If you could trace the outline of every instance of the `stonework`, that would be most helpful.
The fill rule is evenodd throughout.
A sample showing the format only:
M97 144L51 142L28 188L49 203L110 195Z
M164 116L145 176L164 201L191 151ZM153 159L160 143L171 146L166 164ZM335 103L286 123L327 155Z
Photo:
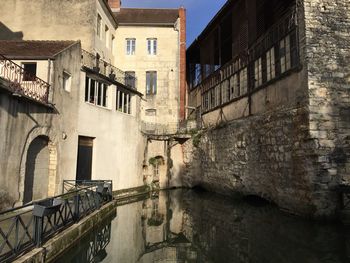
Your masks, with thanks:
M298 1L298 25L301 67L302 82L291 82L293 74L278 81L285 84L289 94L302 86L303 97L290 104L273 101L274 107L240 119L223 120L216 117L212 118L219 121L200 132L198 145L193 146L193 140L186 144L186 169L183 179L185 185L195 186L199 185L207 189L229 195L243 194L259 196L275 203L282 209L295 214L319 218L334 216L340 207L340 195L336 190L340 184L350 184L350 121L349 117L350 109L350 38L349 34L350 20L349 14L350 8L350 1L310 1ZM210 121L212 113L202 115L202 120ZM231 105L231 109L240 112L240 106L236 102L237 107ZM271 85L264 88L267 92Z

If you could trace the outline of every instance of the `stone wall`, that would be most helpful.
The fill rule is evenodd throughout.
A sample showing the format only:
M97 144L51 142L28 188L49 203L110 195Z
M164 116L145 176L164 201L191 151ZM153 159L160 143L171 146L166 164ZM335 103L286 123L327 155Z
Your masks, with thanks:
M192 186L199 185L209 190L229 195L241 194L246 195L256 195L274 202L280 207L293 213L308 215L314 215L319 209L334 209L333 205L334 197L331 192L325 192L317 198L313 194L315 188L324 186L320 181L319 185L313 184L311 179L317 170L317 156L313 153L317 142L309 136L308 127L308 113L305 107L276 111L231 122L203 132L198 147L194 147L193 159L188 161L188 173L185 183Z
M302 99L298 99L294 104L281 104L252 116L230 121L225 124L220 123L213 128L202 131L197 147L193 148L191 143L187 143L187 167L183 180L185 185L200 185L207 189L230 195L237 193L248 195L257 195L274 202L280 207L293 213L315 217L329 217L335 215L340 203L336 187L342 184L349 184L350 154L350 38L349 30L350 24L350 2L341 0L333 1L324 0L316 1L297 1L300 44L300 57L303 77L299 83L294 82L295 86L300 85L305 88ZM289 92L295 90L288 80L289 76L279 82L289 83ZM237 111L241 109L232 107Z
M349 32L350 24L350 2L346 0L337 0L335 1L323 0L314 1L304 0L305 18L307 63L308 67L309 95L310 129L310 133L317 143L317 147L316 152L318 156L319 169L316 177L312 179L316 183L320 181L327 183L337 179L341 183L350 183L350 84L350 36Z

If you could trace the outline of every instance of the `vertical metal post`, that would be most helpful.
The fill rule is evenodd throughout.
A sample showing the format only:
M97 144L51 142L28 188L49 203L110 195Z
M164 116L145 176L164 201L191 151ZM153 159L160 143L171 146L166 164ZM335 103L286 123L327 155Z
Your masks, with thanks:
M80 196L78 192L74 197L74 221L77 222L79 220L80 216Z
M37 247L40 247L42 243L43 224L43 219L42 217L34 216L34 230L33 228L34 233L33 234L34 238L34 242Z

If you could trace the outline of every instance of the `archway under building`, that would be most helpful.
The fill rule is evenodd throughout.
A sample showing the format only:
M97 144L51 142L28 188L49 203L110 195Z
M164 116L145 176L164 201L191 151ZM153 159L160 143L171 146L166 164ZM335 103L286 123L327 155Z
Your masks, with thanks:
M49 138L45 136L38 136L31 142L28 148L27 153L25 167L24 189L23 196L23 204L28 203L34 200L40 199L44 198L48 196L49 188L49 173L50 157L49 142Z

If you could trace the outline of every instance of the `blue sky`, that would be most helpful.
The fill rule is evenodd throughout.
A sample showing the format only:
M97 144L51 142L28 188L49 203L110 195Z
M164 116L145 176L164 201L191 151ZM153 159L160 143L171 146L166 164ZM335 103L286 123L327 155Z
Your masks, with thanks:
M122 0L122 7L157 8L177 8L181 6L185 7L187 11L187 46L189 46L205 27L208 23L220 9L224 4L227 0Z

